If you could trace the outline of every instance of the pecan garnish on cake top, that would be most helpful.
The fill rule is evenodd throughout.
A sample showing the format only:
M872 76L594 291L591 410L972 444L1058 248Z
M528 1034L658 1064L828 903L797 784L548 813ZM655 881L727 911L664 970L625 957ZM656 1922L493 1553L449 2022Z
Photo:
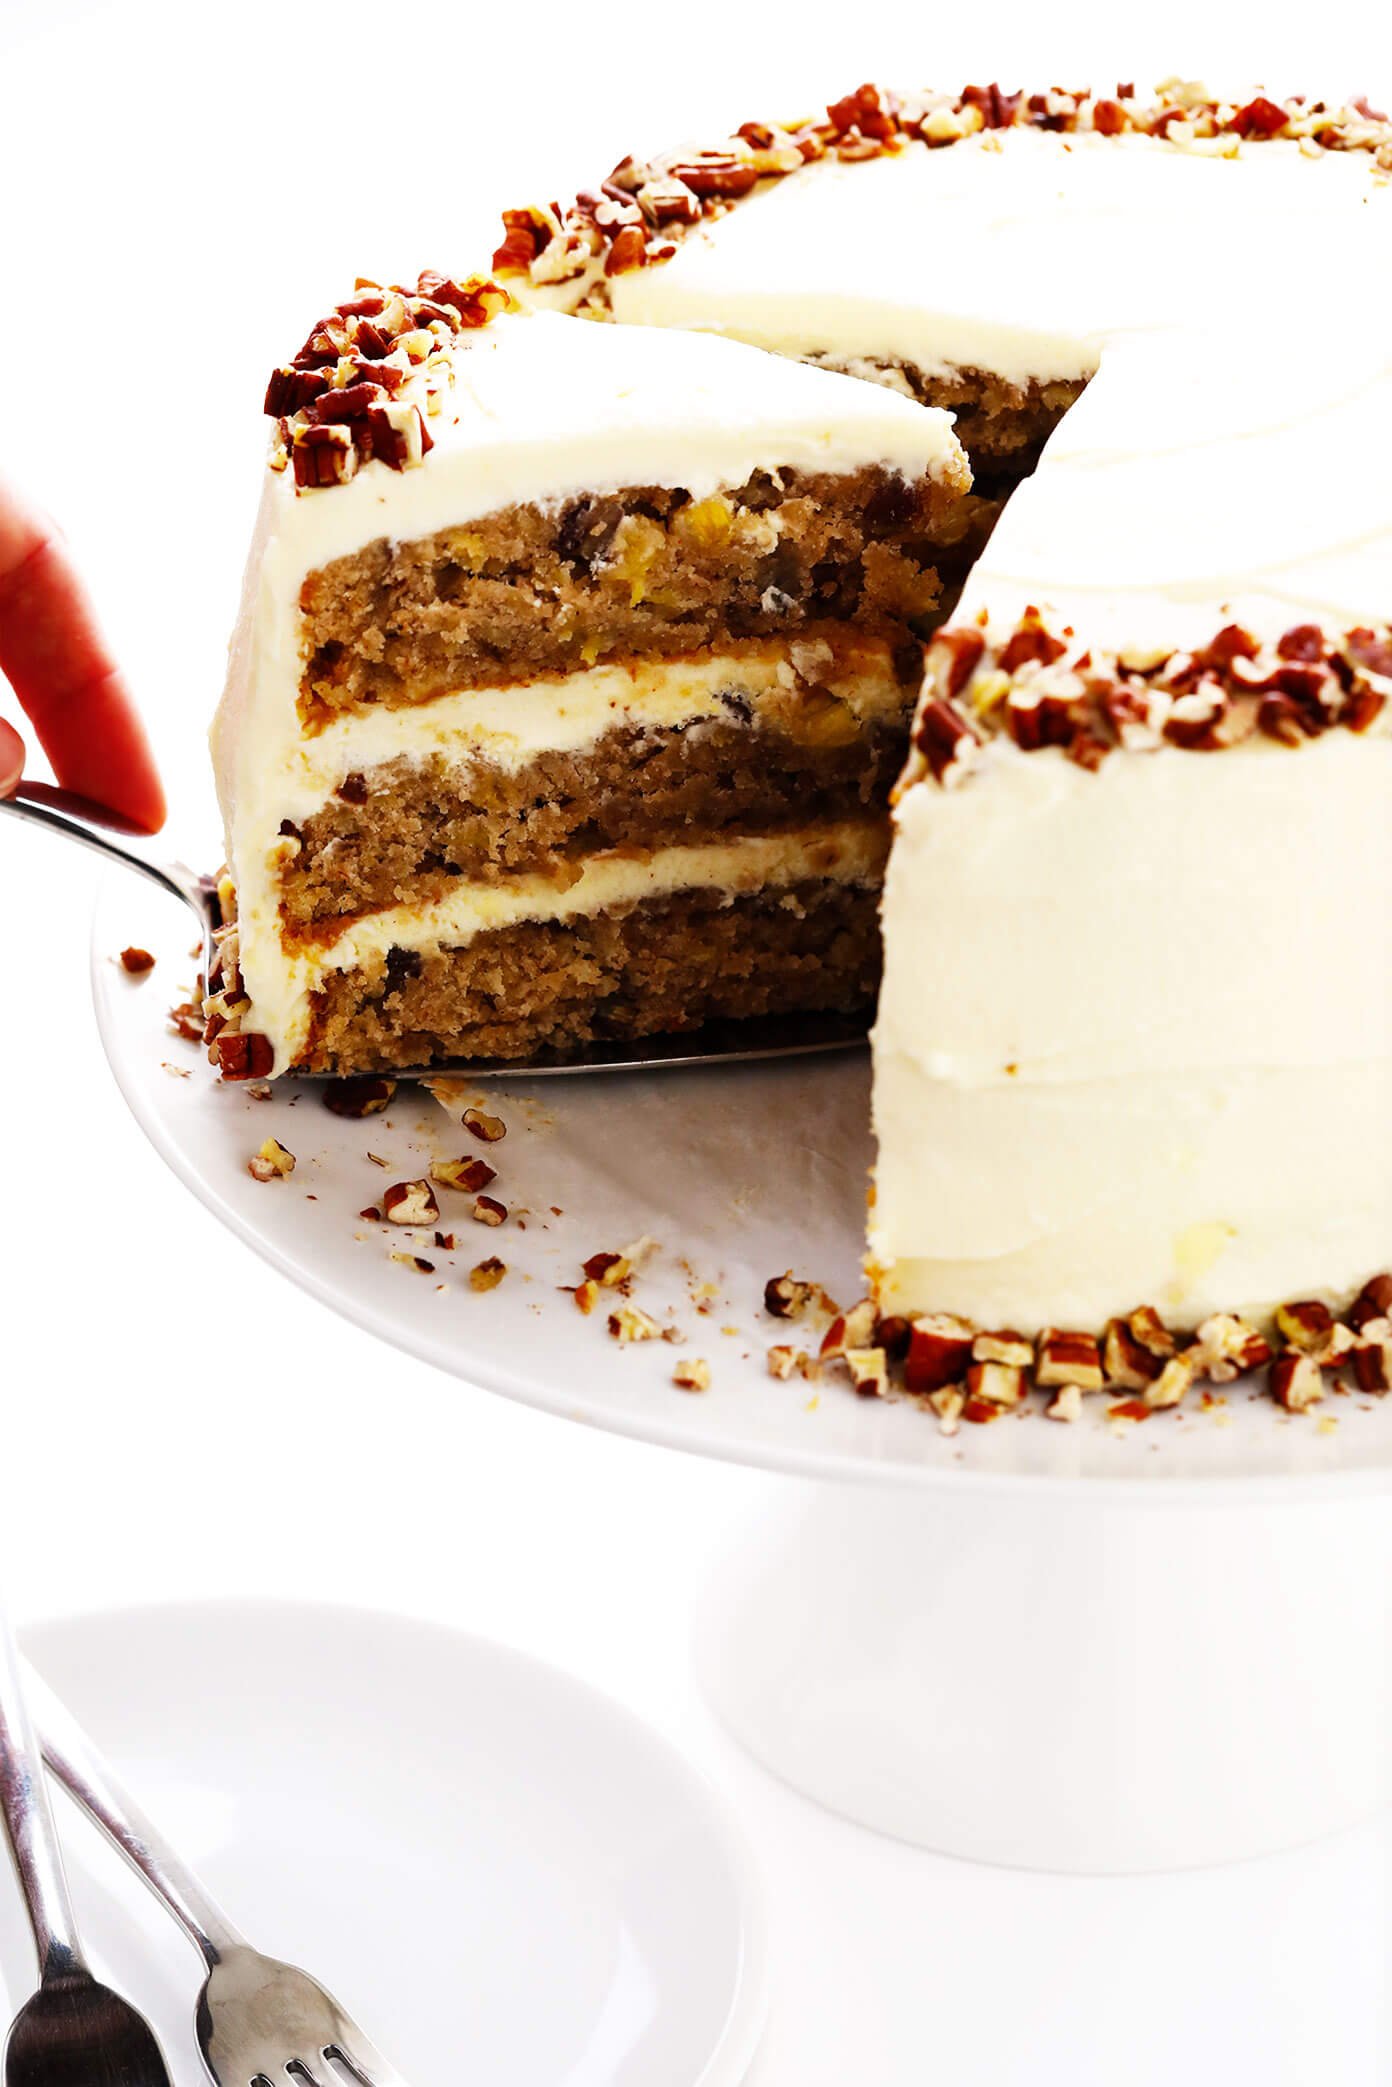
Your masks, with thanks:
M1070 625L1055 626L1033 606L1007 634L989 632L982 622L936 633L928 648L925 690L913 734L913 751L895 797L927 777L949 787L970 773L985 740L1005 736L1024 752L1053 749L1093 771L1115 750L1147 751L1166 746L1203 753L1231 748L1256 735L1294 748L1340 728L1361 735L1392 728L1392 625L1331 632L1314 623L1294 625L1272 641L1234 623L1225 626L1202 648L1111 652L1081 642Z
M343 483L372 457L399 471L419 464L433 445L426 418L438 413L454 375L448 347L456 335L484 327L512 302L507 292L489 279L477 275L461 280L426 271L413 289L359 280L355 294L318 322L292 360L271 372L263 410L277 421L271 468L293 467L297 491Z
M510 209L503 213L504 236L492 259L497 275L524 278L541 290L573 285L579 300L605 305L612 277L668 260L691 227L724 214L766 181L779 180L824 157L855 163L917 147L940 148L977 133L1024 129L1077 134L1151 136L1180 147L1236 154L1244 144L1290 139L1315 156L1323 150L1365 150L1380 168L1392 171L1392 120L1359 97L1340 105L1296 95L1279 101L1259 92L1245 101L1222 101L1198 83L1164 81L1155 99L1138 98L1134 84L1119 85L1112 97L1055 87L1037 93L1006 92L998 85L969 85L957 93L900 94L870 82L828 105L824 119L808 117L781 124L750 122L711 147L678 149L644 163L626 156L596 188L580 192L572 204Z

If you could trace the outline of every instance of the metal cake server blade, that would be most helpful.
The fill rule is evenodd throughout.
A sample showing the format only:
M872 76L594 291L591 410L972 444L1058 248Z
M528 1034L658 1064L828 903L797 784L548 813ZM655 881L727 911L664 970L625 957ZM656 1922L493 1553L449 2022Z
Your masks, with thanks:
M826 1013L792 1014L716 1022L689 1031L582 1044L569 1051L542 1052L528 1059L457 1059L383 1070L393 1080L464 1078L472 1080L647 1071L772 1060L840 1051L863 1045L869 1033L870 1009L852 1014ZM162 864L122 843L140 831L116 813L59 786L24 780L13 795L0 799L0 813L8 813L89 849L141 875L184 902L198 921L204 974L210 971L215 953L214 933L221 925L215 881L180 864ZM295 1074L296 1079L326 1079L333 1075Z

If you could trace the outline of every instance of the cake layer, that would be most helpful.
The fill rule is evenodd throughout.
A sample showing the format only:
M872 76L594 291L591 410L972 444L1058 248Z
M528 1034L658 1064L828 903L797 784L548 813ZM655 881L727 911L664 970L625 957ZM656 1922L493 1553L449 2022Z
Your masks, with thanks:
M1379 1155L1392 1148L1392 979L1370 911L1392 885L1392 741L1337 731L1293 749L1257 736L1218 755L1171 748L1111 758L1091 773L1053 747L1027 753L1003 737L988 742L959 789L923 782L901 800L885 900L886 974L875 1035L877 1164L870 1256L898 1307L943 1308L1031 1329L1061 1315L1091 1329L1144 1303L1183 1326L1219 1305L1260 1317L1293 1293L1348 1298L1385 1262L1392 1231L1392 1180Z
M868 630L928 629L943 606L946 588L964 577L975 511L964 486L926 477L912 483L878 466L836 475L770 471L696 501L683 489L650 484L549 506L515 506L422 539L383 538L308 574L300 591L305 659L299 685L300 716L311 727L340 712L370 705L405 707L460 689L559 675L611 658L652 657L802 628L820 619L854 619Z
M1034 466L1045 442L1084 388L1086 377L1010 381L986 369L925 370L916 365L881 356L815 353L806 356L811 363L896 389L926 405L953 413L955 431L970 459L976 491L1005 494Z
M826 695L808 702L796 736L769 723L703 721L667 728L617 725L585 751L539 753L521 767L501 767L485 760L401 759L350 777L339 796L292 831L296 849L285 858L279 880L281 917L290 931L322 935L345 917L399 904L433 904L456 878L491 882L533 873L553 878L562 886L580 874L584 857L612 849L678 847L695 836L746 835L881 811L906 753L909 698L902 696L898 715L865 729L847 706Z
M268 1038L277 1072L300 1059L310 1032L312 1003L335 973L352 971L382 979L391 955L426 957L463 946L481 934L511 931L528 922L566 923L609 909L701 889L725 898L817 880L878 888L888 840L882 818L861 818L773 833L653 850L618 850L586 859L578 876L566 881L532 873L489 883L454 879L434 904L394 906L355 918L324 942L286 941L274 913L251 920L238 893L238 963L242 993L251 1001L251 1027Z
M1230 619L1271 634L1316 617L1344 627L1385 617L1392 530L1392 187L1371 151L1319 151L1312 139L1227 135L1186 139L1178 122L1169 137L990 128L937 151L912 143L861 164L829 159L780 180L684 235L669 262L616 276L606 293L617 318L659 326L713 328L785 354L856 370L940 403L958 398L967 449L989 442L992 408L1026 460L1070 396L1077 399L1048 440L1040 470L1015 492L969 582L958 613L1013 624L1031 604L1071 622L1082 640L1112 646L1195 643ZM1360 323L1332 330L1319 300L1293 300L1277 336L1258 285L1335 280L1359 284ZM931 264L916 258L925 225L933 226ZM1200 284L1224 284L1232 294L1197 295Z
M686 1031L708 1021L794 1011L853 1011L872 1003L880 971L876 890L863 884L809 880L732 897L707 889L610 906L580 918L483 932L461 949L443 945L428 956L335 973L316 996L312 1034L303 1060L310 1070L340 1073L459 1057L521 1057L594 1039Z

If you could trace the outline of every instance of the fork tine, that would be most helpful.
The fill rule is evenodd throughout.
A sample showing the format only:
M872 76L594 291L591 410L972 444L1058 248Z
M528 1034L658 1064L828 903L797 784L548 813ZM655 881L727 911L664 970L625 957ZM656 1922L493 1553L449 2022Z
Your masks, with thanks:
M350 2059L340 2045L335 2044L326 2048L324 2056L334 2069L336 2075L349 2082L351 2087L375 2087L375 2083Z
M350 2045L340 2036L340 2040L326 2049L325 2056L342 2069L343 2078L353 2087L407 2087L404 2079L362 2035L361 2031L355 2031L355 2041Z

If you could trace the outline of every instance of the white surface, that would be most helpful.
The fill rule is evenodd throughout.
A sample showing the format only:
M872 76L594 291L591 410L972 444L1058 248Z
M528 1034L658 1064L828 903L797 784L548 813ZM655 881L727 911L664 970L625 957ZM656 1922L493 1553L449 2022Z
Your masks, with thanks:
M9 1587L21 1617L184 1592L356 1599L452 1620L580 1672L675 1735L735 1798L770 1882L774 1999L755 2087L916 2087L938 2074L962 2087L1217 2087L1248 2078L1269 2087L1382 2087L1392 2069L1387 1972L1392 1935L1392 1827L1386 1819L1295 1853L1217 1872L1115 1881L1012 1874L937 1859L841 1823L769 1780L719 1730L693 1690L685 1622L723 1532L792 1485L566 1427L371 1345L240 1250L169 1178L112 1090L91 1023L85 959L93 875L85 861L0 830L0 937L6 1010L24 981L37 1023L0 1023L4 1132L0 1240L6 1469L32 1475L4 1493ZM451 134L458 176L412 196L408 223L392 180L363 181L352 216L324 209L325 127L290 115L285 55L323 24L282 5L202 18L149 7L99 13L68 4L36 31L30 11L0 15L7 83L22 77L2 137L11 281L76 283L124 310L143 270L176 280L176 309L200 323L215 399L202 432L199 531L171 527L148 455L167 369L134 326L113 336L110 367L127 401L94 464L90 422L34 411L24 329L0 336L0 452L62 513L145 696L181 806L168 846L191 853L214 827L200 741L220 676L260 459L240 413L289 331L361 267L403 272L449 254L500 195L558 188L592 138L605 157L699 127L709 111L810 104L820 84L925 69L921 10L860 8L852 49L842 9L806 7L791 41L783 12L712 7L676 62L654 66L647 38L577 36L573 17L537 7L524 54L530 136L509 97L474 94L477 149ZM1214 70L1309 72L1310 20L1279 54L1269 15L1179 1L1160 20L1127 22L1119 70L1165 69L1212 51ZM969 47L933 25L934 64L947 76L1084 74L1119 35L1115 10L1094 10L1078 27L1002 4ZM512 19L434 18L419 92L519 77ZM1334 91L1375 76L1387 25L1332 7L1320 16L1321 67ZM207 1329L224 1321L234 1280L249 1335L231 1388L211 1372ZM386 58L380 9L344 7L343 35ZM265 283L264 306L244 315L221 298L223 271ZM323 238L312 254L266 229L302 222ZM39 1545L60 1510L62 1547Z
M697 1644L702 1681L726 1724L769 1769L843 1814L914 1843L977 1861L1076 1873L1138 1872L1230 1862L1296 1844L1373 1814L1392 1799L1392 1522L1384 1497L1285 1504L1173 1505L1140 1514L1078 1486L1070 1497L1036 1487L1003 1503L944 1486L930 1503L862 1486L820 1485L757 1518L731 1547L702 1603Z
M27 1634L25 1648L252 1945L310 1970L341 2000L412 2087L455 2087L468 2078L523 2087L739 2086L757 2040L763 2010L764 1932L744 1849L712 1792L668 1746L599 1694L504 1647L428 1625L337 1607L234 1603L143 1609L69 1619ZM65 1800L60 1810L80 1924L97 1973L139 2001L175 2070L175 2087L206 2087L192 2016L205 1966L165 1912L96 1831L78 1827ZM23 1918L9 1893L0 1904L0 1947L6 1967L24 1962Z

